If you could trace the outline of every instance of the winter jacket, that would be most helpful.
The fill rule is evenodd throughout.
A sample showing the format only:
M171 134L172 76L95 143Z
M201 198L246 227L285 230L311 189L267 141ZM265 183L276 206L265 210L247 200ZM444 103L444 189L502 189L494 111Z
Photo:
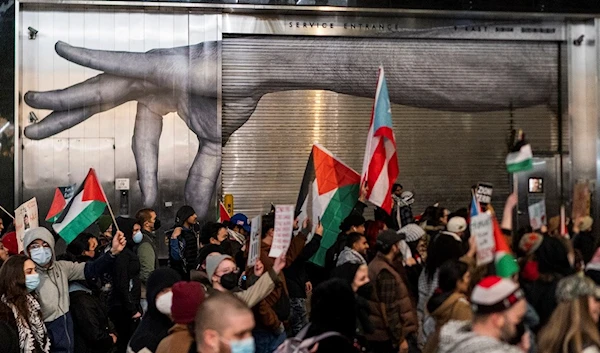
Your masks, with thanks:
M580 251L582 255L583 260L585 264L589 263L593 257L595 251L597 247L597 240L591 232L581 232L574 235L572 239L573 248Z
M75 263L67 261L56 261L54 247L55 243L52 234L45 228L40 227L29 230L25 235L24 240L25 255L30 256L27 247L35 240L40 239L49 244L53 253L50 267L42 267L36 264L36 270L40 276L40 283L36 291L41 308L43 318L46 323L53 321L69 312L69 281L83 280L85 279L92 280L97 278L112 268L115 258L110 252L93 261L84 263Z
M370 307L370 318L374 328L374 333L366 335L369 341L382 342L392 340L394 345L398 345L403 339L409 335L417 332L418 328L418 321L414 303L406 284L406 277L403 267L392 263L386 259L382 253L378 253L376 257L369 265L369 277L374 282L375 290L372 297L369 301ZM395 293L395 299L390 309L381 297L381 292L387 290L383 285L381 276L389 276L391 275L396 286L394 289ZM400 327L390 327L390 317L397 313L399 316L399 323Z
M157 268L159 268L158 253L156 243L156 237L153 233L142 230L143 238L137 249L137 254L140 264L140 277L142 288L141 298L146 298L146 283L151 273Z
M471 323L458 321L450 321L441 329L440 336L440 343L437 353L483 353L523 353L520 349L514 346L509 345L497 339L487 336L478 335L471 331Z
M442 327L450 321L471 321L473 314L469 303L465 295L460 293L456 293L444 294L440 294L441 298L440 299L446 298L436 309L431 312L431 316L435 319L436 327L435 333L430 336L422 353L435 353L439 344L439 335ZM431 309L431 304L435 297L430 300L428 307Z
M74 328L75 353L102 353L109 352L114 345L109 326L109 318L99 299L94 296L91 291L86 288L72 284L70 293L71 307L71 312Z
M527 301L535 310L538 313L540 321L538 328L545 326L558 304L556 297L556 289L560 278L547 278L543 276L535 282L525 283L523 285L523 290L525 293Z
M186 262L186 268L188 275L191 270L196 268L196 260L198 256L199 247L198 246L198 239L197 235L193 230L182 227L182 231L180 237L185 240L185 247L183 252Z
M283 270L279 275L281 282L269 295L253 308L257 328L272 332L279 332L282 322L288 319L289 315L289 294ZM306 242L307 236L301 233L293 238L286 255L286 266L290 266L298 257L304 248ZM264 265L266 270L272 269L274 263L274 259L269 257L270 245L263 242L261 246L260 260ZM250 276L253 274L254 268L248 268L246 272Z
M117 258L113 273L113 288L110 297L109 302L112 309L117 308L121 308L118 310L123 310L131 317L138 312L142 312L140 303L141 293L140 266L140 262L138 256L127 246Z
M179 324L175 324L169 331L169 335L162 340L156 349L156 353L183 353L188 352L191 346L195 342L194 338L190 332L187 325Z
M336 266L339 266L347 262L366 265L367 263L365 259L361 254L354 250L348 247L345 247L339 255L337 259Z
M320 248L322 237L321 235L315 234L309 243L304 248L296 260L288 267L284 269L285 278L289 293L290 298L307 298L305 286L309 279L306 270L306 263L318 250Z
M20 348L19 337L19 333L16 320L13 313L12 309L0 301L0 352L15 353L23 353ZM36 349L33 353L43 353L42 349L36 344Z

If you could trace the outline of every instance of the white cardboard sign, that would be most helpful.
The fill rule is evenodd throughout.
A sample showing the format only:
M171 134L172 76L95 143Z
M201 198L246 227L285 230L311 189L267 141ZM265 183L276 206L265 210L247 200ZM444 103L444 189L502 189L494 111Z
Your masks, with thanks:
M546 225L546 219L547 221L545 202L544 200L535 203L528 206L528 211L529 215L530 225L533 230L538 230L542 228L542 226Z
M253 267L256 263L260 256L260 248L262 228L262 216L259 215L251 220L251 228L249 246L248 258L247 267Z
M27 230L39 227L39 222L37 201L35 197L30 200L24 203L15 210L15 226L19 252L23 251L23 243L24 235Z
M283 253L287 252L291 242L294 223L294 215L295 205L277 205L275 208L275 214L274 235L272 245L269 253L269 257L275 258L280 256Z
M477 249L477 266L485 265L491 263L494 258L495 244L492 219L488 213L482 213L472 217L470 226L471 236L476 237Z

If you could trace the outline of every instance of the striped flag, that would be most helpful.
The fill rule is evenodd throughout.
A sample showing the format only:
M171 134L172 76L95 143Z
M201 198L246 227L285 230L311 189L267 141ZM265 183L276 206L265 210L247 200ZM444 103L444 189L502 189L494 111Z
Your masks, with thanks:
M68 244L102 215L108 203L106 196L98 180L94 169L90 168L88 174L83 182L72 198L62 212L52 227Z
M342 162L322 146L313 145L305 171L296 205L295 215L301 220L312 214L313 223L317 225L319 217L324 228L324 232L320 248L310 261L324 267L326 252L336 241L341 222L350 214L358 198L360 175Z
M519 130L517 133L515 144L506 158L507 171L510 173L516 173L533 169L533 158L531 146L525 141L524 135L522 130Z
M399 174L399 169L396 150L396 145L392 122L390 101L383 67L380 67L377 87L365 152L361 180L362 184L366 183L369 189L367 199L375 205L383 209L389 214L391 214L393 203L391 194L392 188Z

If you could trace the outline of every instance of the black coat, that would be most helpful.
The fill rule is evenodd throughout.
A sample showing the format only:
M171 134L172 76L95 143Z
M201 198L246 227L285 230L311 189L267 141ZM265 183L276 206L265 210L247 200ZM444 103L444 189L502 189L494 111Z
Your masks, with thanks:
M597 246L597 240L591 232L580 232L573 237L573 248L580 251L583 259L586 264L591 261L596 250Z
M306 298L306 292L305 285L309 280L306 270L306 262L317 252L320 247L322 237L315 234L309 243L304 248L298 257L288 268L284 269L284 273L290 299L291 298Z
M182 228L182 232L180 236L185 240L185 246L183 254L186 260L186 268L188 275L191 270L196 269L196 262L198 255L199 248L198 247L198 239L196 234L193 230Z
M72 316L74 329L75 352L80 353L107 353L114 346L112 337L108 334L112 333L109 328L109 318L100 300L90 293L83 290L79 290L70 293L70 312Z
M18 334L15 328L8 323L0 320L0 345L2 353L20 353Z
M141 311L140 300L141 296L140 263L137 254L131 248L127 247L117 256L112 277L113 281L113 286L110 299L110 305L111 309L123 310L131 317Z

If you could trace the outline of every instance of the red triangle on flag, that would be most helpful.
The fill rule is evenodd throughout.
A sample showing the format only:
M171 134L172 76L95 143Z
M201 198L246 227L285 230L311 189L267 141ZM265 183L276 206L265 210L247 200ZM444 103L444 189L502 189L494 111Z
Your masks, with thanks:
M360 175L355 171L337 159L330 153L319 146L315 145L313 147L313 163L315 171L315 176L317 181L319 196L338 188L350 185L359 184L360 182Z
M219 202L219 222L231 221L230 220L231 218L227 210L222 202Z
M94 169L91 167L84 181L82 201L98 201L108 203L107 199L101 185L99 183Z
M66 200L65 200L63 195L59 188L56 188L53 200L47 215L45 219L47 221L59 215L64 209L66 205Z

